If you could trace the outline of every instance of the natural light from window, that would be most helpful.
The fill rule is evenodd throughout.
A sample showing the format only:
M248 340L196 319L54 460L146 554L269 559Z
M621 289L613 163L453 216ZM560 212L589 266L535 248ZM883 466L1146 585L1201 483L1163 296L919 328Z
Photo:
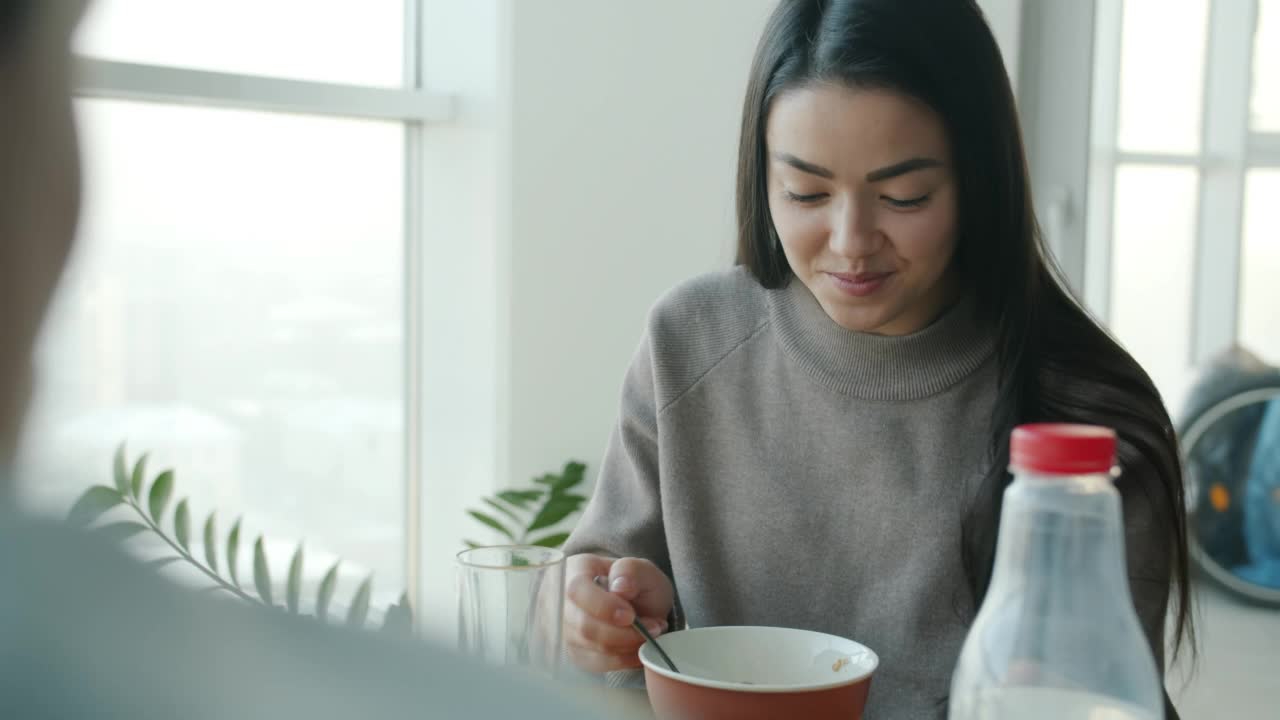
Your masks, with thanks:
M356 568L375 569L385 590L400 590L403 557L401 269L402 236L401 129L395 124L82 99L77 105L87 151L82 236L41 351L42 380L26 474L31 501L54 509L108 474L113 446L125 439L133 452L152 451L151 468L175 467L179 493L191 496L196 518L217 507L229 528L232 513L246 511L251 528L281 539L276 567L286 567L289 541L308 538L316 550L342 554Z
M1252 126L1254 130L1264 132L1280 132L1280 0L1258 0L1258 27L1255 38L1254 51L1253 86L1251 105Z
M1242 344L1271 364L1280 365L1280 169L1252 170L1248 175L1245 200L1244 243L1242 250L1239 337Z
M1163 390L1175 386L1186 372L1190 351L1195 215L1198 184L1197 173L1191 168L1125 165L1116 170L1112 293L1111 327Z
M76 38L77 53L112 60L225 72L358 85L397 86L403 82L404 0L155 0L95 0Z
M1123 29L1120 64L1119 123L1118 140L1120 149L1131 152L1176 153L1194 153L1200 146L1205 49L1207 36L1208 0L1125 0L1123 11Z

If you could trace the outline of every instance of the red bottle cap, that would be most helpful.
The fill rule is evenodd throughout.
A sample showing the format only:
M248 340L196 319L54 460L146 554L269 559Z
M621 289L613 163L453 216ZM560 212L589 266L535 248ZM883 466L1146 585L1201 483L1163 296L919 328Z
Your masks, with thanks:
M1116 435L1113 430L1099 426L1071 424L1033 424L1017 427L1013 432L1010 450L1011 469L1015 472L1029 472L1049 474L1103 474L1111 472L1116 462Z

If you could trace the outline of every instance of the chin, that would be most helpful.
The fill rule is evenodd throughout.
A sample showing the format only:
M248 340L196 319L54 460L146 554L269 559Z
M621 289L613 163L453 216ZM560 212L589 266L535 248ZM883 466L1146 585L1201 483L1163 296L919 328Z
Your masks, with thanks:
M843 328L855 332L879 334L879 329L892 322L894 314L881 303L852 307L846 302L827 302L824 308L831 319Z

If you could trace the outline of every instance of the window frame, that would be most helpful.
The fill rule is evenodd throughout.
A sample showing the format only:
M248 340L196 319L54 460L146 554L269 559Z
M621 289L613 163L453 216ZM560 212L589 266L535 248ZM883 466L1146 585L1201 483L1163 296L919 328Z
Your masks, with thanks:
M77 77L74 94L78 98L109 99L211 108L254 110L302 115L384 120L400 123L404 131L403 306L404 355L402 359L404 428L402 442L405 584L411 607L422 607L422 504L424 475L421 433L423 425L424 277L423 259L427 235L420 202L425 166L422 137L430 126L455 122L459 112L456 96L428 91L425 86L425 0L403 0L404 34L404 78L401 87L382 87L297 80L248 74L208 71L153 64L121 62L83 56L76 57Z
M1085 273L1081 283L1088 306L1105 323L1113 314L1111 279L1115 179L1118 166L1129 164L1188 167L1195 169L1201 181L1196 216L1190 355L1188 365L1199 365L1238 341L1245 185L1249 170L1280 167L1280 133L1255 132L1250 123L1254 52L1258 15L1258 0L1209 0L1200 151L1194 154L1126 152L1118 148L1119 66L1124 0L1098 0L1093 4L1096 17L1094 46L1102 72L1094 72L1093 85L1091 162Z

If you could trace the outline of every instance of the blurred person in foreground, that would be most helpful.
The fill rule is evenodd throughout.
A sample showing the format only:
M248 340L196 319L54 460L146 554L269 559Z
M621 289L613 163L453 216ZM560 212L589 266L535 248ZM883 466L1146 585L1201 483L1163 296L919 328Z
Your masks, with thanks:
M32 383L31 350L73 242L79 207L78 151L70 97L70 35L85 7L81 0L0 0L0 718L30 720L38 718L273 718L586 718L557 699L553 690L517 680L409 641L326 628L306 619L246 607L177 589L134 561L62 525L22 517L13 504L12 460Z

